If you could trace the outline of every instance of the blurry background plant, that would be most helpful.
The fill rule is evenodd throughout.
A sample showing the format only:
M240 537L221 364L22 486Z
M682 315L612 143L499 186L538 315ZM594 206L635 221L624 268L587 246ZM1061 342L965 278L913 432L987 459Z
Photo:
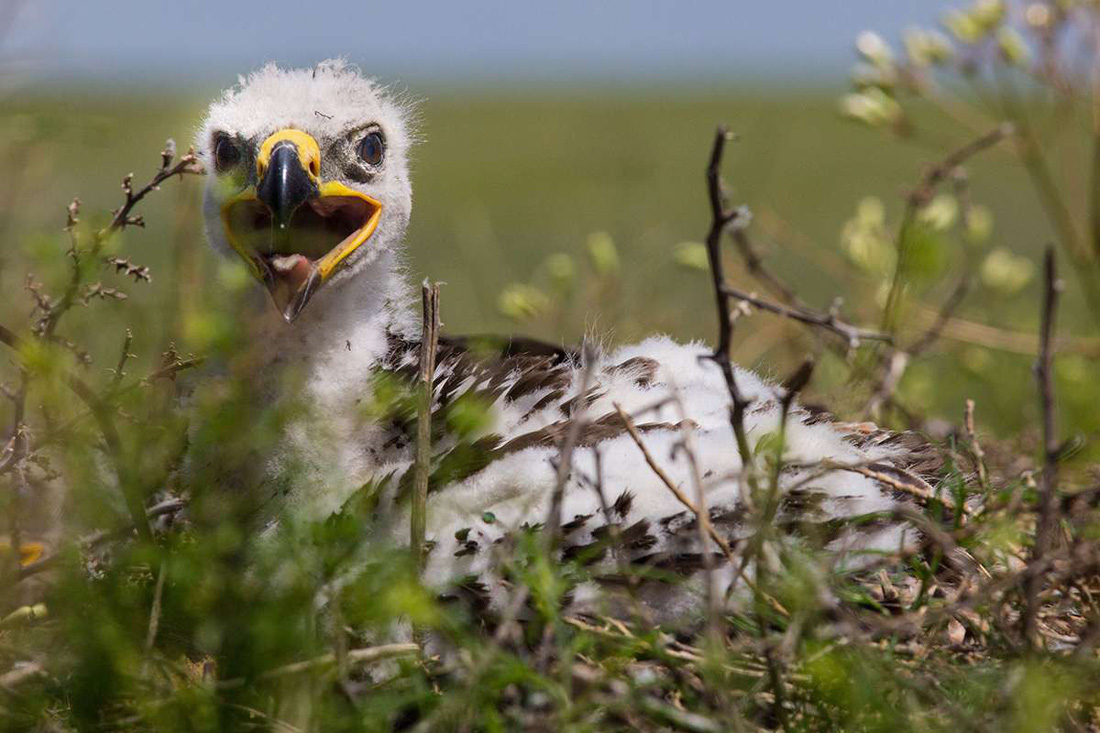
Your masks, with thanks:
M532 722L529 711L553 712L564 727L630 726L714 730L729 710L755 710L754 723L778 726L784 705L807 704L824 727L923 729L973 723L1026 729L1088 723L1093 662L1015 661L1011 625L984 605L930 622L925 641L851 646L791 631L784 618L735 616L744 643L723 660L652 630L558 617L555 602L577 579L577 567L553 567L531 542L519 543L511 572L532 594L534 642L551 627L559 666L531 663L504 640L488 641L462 609L440 606L419 587L406 554L378 549L354 583L341 576L372 536L372 485L333 518L258 542L250 498L217 490L229 473L243 482L288 416L262 407L240 362L236 301L255 290L241 267L212 259L201 239L197 184L173 177L116 224L117 174L133 169L144 186L166 136L186 137L208 92L43 85L6 93L0 118L0 193L0 323L12 329L21 346L5 352L0 428L12 427L0 489L0 516L21 518L0 530L0 727L29 728L287 729L288 707L305 706L333 729L454 721L503 730ZM856 38L855 90L836 103L833 90L771 83L716 88L477 90L428 85L416 171L417 209L410 234L412 271L446 281L444 319L449 333L521 332L564 344L590 334L622 343L659 330L684 338L714 338L701 168L716 120L728 120L742 137L727 153L733 200L752 211L728 252L727 277L736 287L893 332L896 349L864 341L853 353L831 335L756 310L738 320L733 357L773 375L786 375L811 351L819 363L806 400L859 420L869 404L880 420L969 443L958 422L965 397L976 399L979 430L1004 439L988 443L1001 513L957 537L968 550L1014 567L1025 530L1011 520L1032 499L1040 417L1031 372L1037 351L1042 245L1057 241L1067 286L1059 319L1055 374L1066 471L1082 484L1097 480L1100 218L1094 112L1097 6L1087 2L980 2L947 12L939 29L910 29L899 44L870 32ZM783 602L814 630L827 627L809 587L890 614L946 601L932 561L911 574L880 576L872 587L793 573L778 583ZM463 678L416 663L396 646L376 653L397 660L384 683L362 672L393 625L410 621L453 642L475 673ZM200 355L209 366L189 398L190 435L174 399ZM412 409L396 383L365 409L378 419ZM772 689L762 655L771 647L792 655L790 679ZM483 425L483 406L460 404L448 417L452 429L473 434ZM196 469L183 487L177 470L186 441ZM97 408L109 415L118 443L106 442ZM118 542L146 524L155 541ZM92 406L69 386L73 376L92 390ZM845 117L889 133L869 135ZM185 498L189 525L177 527ZM65 215L76 192L83 204Z
M944 31L912 27L904 34L903 49L895 50L878 34L869 30L859 35L855 46L861 58L851 75L856 91L842 98L842 111L853 119L915 140L938 141L941 135L977 137L1004 123L1012 126L1012 152L1026 171L1037 203L1064 255L1072 263L1079 296L1086 300L1096 322L1100 322L1100 287L1100 158L1096 153L1100 127L1095 110L1095 4L1085 1L1065 0L1012 3L1001 0L976 0L968 6L948 11L943 18ZM994 262L982 271L1005 273L1008 260L1003 251L993 251ZM974 212L967 210L967 227L985 229L988 211L973 222ZM940 206L937 218L945 217L944 200L936 197L927 207ZM920 116L928 107L939 113L932 120ZM1005 292L1019 291L1026 282Z

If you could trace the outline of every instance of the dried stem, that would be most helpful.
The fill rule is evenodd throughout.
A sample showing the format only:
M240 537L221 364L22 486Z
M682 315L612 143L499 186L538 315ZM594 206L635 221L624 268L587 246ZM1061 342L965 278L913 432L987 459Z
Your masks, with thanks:
M778 298L786 304L805 310L805 305L794 290L766 267L762 257L757 251L751 240L745 227L735 227L732 232L733 241L744 262L749 273L775 293Z
M146 638L146 651L152 650L156 641L160 621L163 593L167 572L167 562L162 560L160 566L154 591L154 595L151 607L150 615Z
M1032 563L1040 562L1051 547L1058 521L1058 506L1055 495L1057 483L1057 466L1059 447L1057 436L1052 368L1053 357L1052 342L1059 294L1063 286L1057 275L1054 247L1047 247L1044 260L1044 293L1040 329L1040 353L1035 367L1042 417L1043 451L1043 466L1038 487L1038 513L1035 539L1032 551ZM1035 639L1036 625L1040 601L1038 597L1042 586L1042 574L1037 573L1030 576L1025 589L1026 603L1023 622L1025 637L1029 642Z
M128 360L135 355L129 352L133 341L133 334L131 329L127 328L123 344L117 364L113 372L111 381L108 392L113 393L118 389L125 376L124 368Z
M912 343L907 349L909 356L914 357L924 353L939 339L951 318L961 305L970 289L971 279L969 275L964 275L959 281L940 309L935 319L925 332Z
M729 562L733 563L735 557L732 549L728 543L714 528L707 514L700 511L693 501L686 496L653 457L646 446L633 421L618 403L613 404L628 433L641 452L648 466L680 503L695 515L707 534L721 550Z
M965 515L971 514L966 506L956 506L952 500L945 496L940 495L926 482L910 472L894 467L889 467L891 472L898 474L901 478L870 466L854 464L846 464L834 461L826 460L821 465L828 469L842 470L860 474L888 486L897 491L917 499L922 506L927 506L933 502L937 502L952 512L959 512Z
M418 381L417 436L414 470L414 485L410 524L410 543L415 556L418 572L423 569L426 558L425 534L426 530L426 508L428 488L431 471L431 409L433 397L433 383L440 326L439 311L439 283L422 282L422 298L423 320Z
M928 350L940 337L950 321L954 313L962 303L970 287L970 276L962 277L940 309L934 320L925 332L906 348L896 348L888 351L884 361L885 366L865 410L866 413L876 418L880 417L883 406L890 404L897 406L894 400L894 395L912 359Z
M975 408L975 400L967 398L965 402L964 415L964 427L976 465L980 485L984 491L988 491L989 487L988 471L985 462L985 453L977 437L974 414Z
M683 451L687 459L695 491L696 515L700 519L696 522L700 548L705 548L708 544L709 531L712 526L710 522L704 483L695 450L694 435L695 425L689 418L677 389L673 386L674 402L678 410ZM721 616L721 605L723 594L716 588L714 575L715 565L712 553L702 552L708 635L714 649L719 649L722 639ZM701 519L707 517L706 523Z
M131 535L136 529L132 524L109 531L99 531L83 539L80 543L81 548L86 550L94 548L111 541ZM151 521L159 517L177 514L187 508L188 502L179 498L173 498L162 501L146 510L146 518ZM51 569L57 565L58 555L52 555L41 559L31 564L21 568L19 579L21 580Z
M578 440L586 422L587 402L586 398L593 376L597 355L594 349L586 345L578 400L574 400L568 429L562 440L557 461L555 485L551 500L550 510L547 522L549 530L546 534L549 552L553 552L559 546L562 535L562 508L565 489L572 471L573 454Z
M646 446L632 419L617 402L613 404L629 435L641 452L646 463L658 478L680 503L696 516L697 520L714 543L719 547L727 562L737 566L736 557L731 546L715 529L708 514L700 511L699 507L686 496L656 461ZM777 601L770 596L765 599L781 615L788 616L788 611ZM744 567L739 567L738 572L739 578L755 592L756 586L744 573Z
M345 660L350 664L367 664L394 658L415 655L420 651L418 645L411 643L397 643L360 649L348 650ZM289 664L269 670L258 675L255 679L259 682L292 675L321 671L336 665L337 661L335 653L328 653L309 660ZM243 678L234 678L217 682L217 688L222 690L243 687L247 681Z

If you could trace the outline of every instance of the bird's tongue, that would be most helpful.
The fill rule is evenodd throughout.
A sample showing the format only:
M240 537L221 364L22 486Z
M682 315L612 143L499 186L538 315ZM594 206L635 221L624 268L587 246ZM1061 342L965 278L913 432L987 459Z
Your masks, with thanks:
M312 271L312 262L302 254L291 254L289 255L275 255L269 261L275 282L272 294L280 309L284 309L308 280Z

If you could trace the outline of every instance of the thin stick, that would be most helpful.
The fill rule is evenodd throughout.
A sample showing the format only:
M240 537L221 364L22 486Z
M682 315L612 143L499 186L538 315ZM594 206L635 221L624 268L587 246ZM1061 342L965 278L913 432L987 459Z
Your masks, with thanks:
M122 381L126 375L124 369L127 361L135 355L130 353L133 340L133 334L131 329L127 327L123 344L116 368L113 371L112 377L108 391L113 394L119 387Z
M795 291L767 268L762 257L756 250L745 228L737 226L732 233L732 238L750 274L775 293L778 298L786 304L800 308L806 307Z
M46 675L45 669L39 664L35 662L29 662L17 667L16 667L0 676L0 689L10 691L23 682L37 677Z
M564 501L564 492L572 471L573 453L585 424L588 402L586 398L592 378L597 355L594 349L586 344L584 356L584 365L578 397L573 402L569 426L560 446L556 470L556 480L547 521L549 531L545 533L547 557L554 557L562 537L562 509ZM545 669L549 662L554 642L558 638L556 621L545 625L543 637L536 659L536 668Z
M734 555L732 549L726 541L714 528L707 515L699 511L696 505L688 498L655 460L644 443L631 418L618 403L612 403L628 433L641 452L648 466L680 503L695 515L710 537L719 547L729 562L734 563Z
M166 577L167 567L167 562L162 560L159 571L155 587L153 601L151 607L150 616L146 640L146 652L153 649L158 631L161 612L163 590Z
M422 285L423 326L420 353L417 421L418 425L414 472L414 486L410 524L410 541L416 560L418 572L422 571L426 560L425 534L426 530L426 506L431 467L431 408L433 396L433 382L440 325L439 316L439 284L425 280Z
M1055 495L1057 480L1057 464L1059 448L1056 430L1055 405L1052 372L1053 353L1052 342L1059 294L1064 286L1057 276L1054 248L1049 246L1044 256L1044 294L1040 330L1040 352L1035 368L1042 414L1043 444L1043 466L1038 487L1039 511L1031 561L1032 565L1042 560L1049 549L1059 520ZM1036 637L1036 625L1040 601L1038 597L1042 586L1042 574L1036 573L1029 576L1026 586L1026 605L1023 618L1025 638L1031 643Z
M618 403L612 403L633 441L642 453L646 463L678 501L696 516L698 522L705 528L706 532L719 548L728 562L737 567L734 553L728 542L715 530L708 515L700 510L678 487L656 461L646 446L632 419ZM789 616L789 612L774 598L766 595L766 600L780 615ZM756 584L745 575L743 568L738 568L739 579L745 582L748 587L756 593Z
M918 338L908 347L907 351L911 357L922 354L938 340L955 312L962 303L970 289L971 281L969 273L961 278L940 309L935 319L923 335Z
M891 469L900 473L914 482L907 483L888 474L863 465L853 464L846 464L829 460L824 460L821 465L828 469L842 470L860 474L890 487L895 490L918 499L922 506L934 501L953 511L957 511L965 515L970 515L970 510L964 506L957 506L952 500L945 496L937 496L934 490L924 481L911 473L895 467Z
M889 352L884 360L885 367L874 391L865 409L866 413L877 419L881 417L881 411L884 405L894 404L893 397L912 359L927 350L939 339L954 313L965 298L970 286L970 278L968 274L961 279L940 309L929 328L909 346L905 348L897 348Z
M700 547L706 548L708 542L709 512L707 507L704 483L696 456L694 441L694 423L689 419L677 388L673 386L674 402L678 409L683 447L688 462L695 491L696 513L701 519L697 523ZM714 649L719 649L722 641L721 612L721 595L715 586L714 571L714 559L710 552L701 552L705 579L705 595L707 606L707 632ZM701 520L704 515L707 519L706 524Z
M551 553L559 546L562 534L562 508L565 488L572 471L572 463L574 450L586 422L586 415L588 402L586 398L591 382L597 356L594 349L586 344L584 356L584 362L578 399L574 400L569 427L562 440L557 461L555 487L552 495L550 511L547 520L550 529L547 534L548 548Z
M985 453L977 437L974 417L975 403L973 399L967 398L965 402L964 415L964 426L976 464L980 484L983 490L988 491L988 473L985 463Z
M398 643L347 651L346 659L349 664L366 664L393 658L417 654L420 650L419 645L412 643ZM323 670L336 664L337 660L333 652L308 660L289 664L269 670L258 675L255 679L260 681L269 680L285 676ZM217 689L231 689L243 686L246 682L245 678L234 678L217 682Z
M888 334L851 325L838 318L834 311L825 314L798 307L790 307L769 302L751 293L747 293L725 283L722 287L724 294L763 310L779 315L804 324L825 329L845 339L851 349L857 348L862 340L892 341L892 337Z

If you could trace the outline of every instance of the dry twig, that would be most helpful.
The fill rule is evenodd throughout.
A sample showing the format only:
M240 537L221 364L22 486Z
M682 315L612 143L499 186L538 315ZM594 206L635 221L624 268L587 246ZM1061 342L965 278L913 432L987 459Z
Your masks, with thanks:
M408 643L396 643L360 649L349 650L345 657L348 664L369 664L398 657L412 656L420 652L418 644ZM284 665L261 673L255 679L260 682L281 677L311 672L322 671L337 664L335 653L328 653L309 660ZM234 678L217 682L218 689L232 689L244 686L247 680L243 678Z
M422 285L423 323L418 380L417 435L414 469L414 485L410 523L410 543L415 556L418 570L422 570L426 559L425 533L426 529L426 507L428 488L431 471L431 409L433 398L433 381L440 326L439 309L439 284L425 280Z
M1057 439L1052 369L1053 356L1052 343L1059 294L1063 286L1057 275L1054 247L1047 247L1044 260L1044 293L1040 331L1040 355L1035 367L1042 417L1043 451L1043 465L1038 490L1039 513L1032 553L1032 564L1040 562L1050 549L1059 518L1057 514L1058 507L1055 496L1057 481L1057 466L1059 447ZM1029 577L1025 588L1026 600L1023 621L1025 637L1029 642L1034 641L1039 605L1039 595L1042 584L1042 574L1036 573Z
M722 287L724 294L761 309L807 325L822 328L843 338L850 349L858 348L862 341L871 340L891 342L893 337L884 333L851 325L839 318L835 308L826 313L820 313L799 307L778 305L764 300L753 294L742 291L727 284Z

